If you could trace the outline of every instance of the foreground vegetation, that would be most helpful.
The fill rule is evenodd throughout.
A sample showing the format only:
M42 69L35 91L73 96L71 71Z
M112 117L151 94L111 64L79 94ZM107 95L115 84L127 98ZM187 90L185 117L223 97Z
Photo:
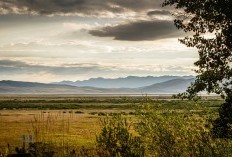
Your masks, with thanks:
M232 145L231 140L214 138L211 133L211 122L218 117L218 109L223 100L216 99L204 99L197 102L184 100L158 99L155 97L98 97L95 98L83 97L78 98L74 97L64 97L60 98L50 97L46 98L36 97L14 97L1 98L0 105L0 152L4 152L8 143L11 147L9 151L14 152L14 146L22 146L21 141L22 134L32 135L37 146L37 152L44 154L50 152L54 152L54 156L102 156L100 157L117 156L178 156L232 156ZM27 143L27 151L31 151L30 150Z

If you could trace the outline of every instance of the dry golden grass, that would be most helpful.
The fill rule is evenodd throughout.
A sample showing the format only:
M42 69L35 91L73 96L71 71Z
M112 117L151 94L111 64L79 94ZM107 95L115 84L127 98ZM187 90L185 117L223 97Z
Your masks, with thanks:
M83 114L76 114L74 110L51 110L47 111L33 110L0 110L0 150L4 150L8 143L13 150L16 146L22 146L22 135L33 135L34 140L38 141L49 142L53 142L62 144L67 143L71 145L85 145L85 146L93 144L95 140L95 136L99 129L99 122L97 116L89 115L85 110Z

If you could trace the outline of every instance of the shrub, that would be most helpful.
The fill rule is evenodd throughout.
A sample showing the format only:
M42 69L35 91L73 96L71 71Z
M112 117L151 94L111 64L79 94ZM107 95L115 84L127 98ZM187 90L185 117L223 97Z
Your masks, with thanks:
M80 111L75 111L76 114L84 114L84 112Z
M213 138L210 132L210 128L205 127L206 122L203 118L196 115L195 116L191 116L180 114L169 112L171 113L160 113L154 110L150 109L149 105L144 105L138 112L138 121L136 129L140 135L145 147L145 156L154 156L171 157L182 156L186 157L190 156L195 157L207 157L211 156L216 157L222 157L226 156L230 153L231 145L227 140L221 139L217 139Z
M101 132L97 137L97 144L98 150L102 150L104 152L104 156L109 157L114 157L118 156L127 157L140 157L144 156L144 150L142 142L140 138L140 137L133 136L129 131L130 130L130 126L127 120L119 115L118 116L114 116L111 118L107 117L101 120L101 123L102 127Z

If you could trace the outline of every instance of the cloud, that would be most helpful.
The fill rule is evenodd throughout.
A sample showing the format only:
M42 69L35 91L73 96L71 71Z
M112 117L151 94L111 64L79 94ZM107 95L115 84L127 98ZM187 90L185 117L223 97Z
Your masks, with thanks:
M181 36L183 33L174 26L173 21L163 20L144 21L146 20L142 21L131 22L114 26L109 26L101 28L98 30L90 30L89 33L95 36L102 37L112 37L116 40L140 41L145 40L156 40L161 39Z
M28 13L35 14L44 14L48 15L55 14L70 14L77 13L87 15L96 15L108 12L115 13L120 13L130 11L140 11L157 8L161 8L161 6L162 0L106 0L5 0L0 2L0 13L5 14L9 13L8 14L12 13L17 14L24 14Z
M140 65L142 64L130 64L126 65L118 64L108 64L86 63L73 63L54 65L50 65L34 64L21 61L9 60L0 60L0 74L16 75L21 74L25 75L29 74L44 73L48 73L54 75L61 75L59 76L71 75L75 76L78 75L89 74L89 78L91 75L95 75L102 76L102 74L109 74L116 73L114 74L124 73L128 75L133 74L150 74L154 72L157 73L168 72L172 71L173 72L179 71L180 72L184 72L189 71L190 66L186 67L184 66L182 67L170 65L163 65L153 64L155 65L146 64Z
M58 75L67 75L80 74L87 73L100 70L106 70L108 69L100 66L102 65L94 64L71 64L50 66L46 65L34 64L30 64L22 61L4 60L0 60L0 73L7 74L27 74L44 72L53 74Z
M18 61L4 60L0 60L0 67L23 67L28 65L23 62Z
M0 14L6 14L8 15L17 14L48 15L66 15L70 17L72 15L84 16L99 17L97 20L101 19L104 23L111 18L108 24L114 24L119 21L123 19L126 21L130 20L135 22L129 22L122 24L119 23L117 26L101 26L100 30L94 29L94 24L76 24L69 21L70 20L65 21L63 26L73 31L73 36L77 36L82 33L82 35L86 33L85 30L90 30L89 33L95 36L102 37L112 37L117 40L127 40L131 41L150 40L154 40L162 38L166 38L167 34L171 36L169 37L178 36L179 31L176 30L172 22L167 20L169 18L159 19L155 16L163 15L172 17L167 13L170 11L163 11L162 4L163 0L96 0L5 0L0 2ZM58 16L53 16L56 18L51 18L48 20L59 20ZM71 37L72 34L67 34L67 37ZM171 8L164 8L169 10ZM112 23L116 18L117 20ZM112 17L118 17L113 19ZM44 19L38 19L39 21ZM34 21L30 21L31 23Z
M166 10L153 10L151 11L150 11L146 14L149 16L158 16L156 15L161 16L159 15L163 16L166 16L171 15L171 12Z

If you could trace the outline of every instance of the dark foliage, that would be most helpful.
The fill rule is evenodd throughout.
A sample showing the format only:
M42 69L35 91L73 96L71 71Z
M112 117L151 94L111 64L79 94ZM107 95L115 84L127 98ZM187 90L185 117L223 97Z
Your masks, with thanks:
M214 127L213 132L220 137L226 137L230 136L229 129L231 122L232 115L229 113L232 112L232 104L231 100L232 94L232 47L232 9L231 11L232 4L232 0L196 0L192 1L180 0L164 0L163 6L171 5L175 7L179 12L174 22L177 28L183 30L188 33L193 34L191 37L185 37L184 39L180 39L180 42L190 47L194 47L198 49L199 56L199 60L195 62L195 66L199 67L194 71L198 74L194 83L188 88L186 92L178 95L179 97L192 99L196 96L198 92L206 90L207 92L212 93L220 94L224 98L226 102L222 105L219 111L219 118L213 122Z

